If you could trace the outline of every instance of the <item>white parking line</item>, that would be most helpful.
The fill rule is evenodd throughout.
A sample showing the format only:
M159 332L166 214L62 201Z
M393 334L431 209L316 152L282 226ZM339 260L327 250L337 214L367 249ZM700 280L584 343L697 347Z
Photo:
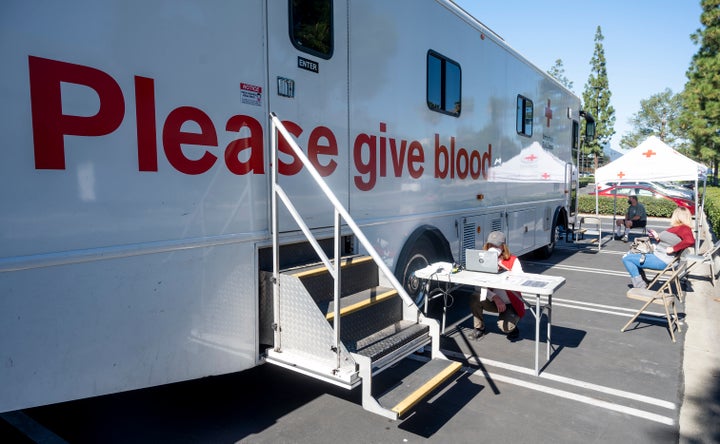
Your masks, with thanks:
M634 408L610 402L600 400L586 396L533 383L520 380L515 378L494 374L488 374L492 379L511 384L520 386L559 397L571 400L617 412L626 414L659 423L671 426L675 426L675 421L673 418Z
M622 271L605 269L588 267L577 266L562 264L556 264L551 266L551 269L555 269L564 270L584 272L598 274L610 275L617 276L628 276L627 271ZM540 262L522 261L525 263L546 266L550 264Z
M674 403L656 398L592 383L549 373L543 372L537 377L541 379L546 379L565 384L614 396L634 400L670 410L678 409ZM488 366L500 368L518 373L534 376L534 369L523 367L486 358L481 358L474 355L466 355L461 353L448 350L441 351L448 356L469 361L476 360L484 366Z
M613 402L600 400L589 396L577 394L567 390L558 389L500 374L487 372L486 379L499 381L582 403L625 414L672 426L676 424L672 417L665 416ZM551 380L572 386L645 403L650 405L675 411L677 407L674 403L656 398L564 377L545 373L541 373L540 378ZM441 350L446 356L470 362L474 360L480 365L501 368L528 375L534 375L534 370L484 358L464 354L447 350ZM479 369L472 367L465 367L462 369L469 373L477 373Z
M554 299L553 303L553 307L559 307L572 308L580 310L588 311L625 317L632 317L637 312L638 308L609 307L606 309L586 307L582 306L583 302L579 301L571 301L568 303L557 302ZM658 317L664 317L665 313L647 311L646 309L639 317L644 319Z
M553 307L563 307L618 316L625 317L631 317L637 312L637 308L628 308L616 306L600 304L582 301L553 297ZM638 317L644 319L658 317L664 317L666 313L660 312L654 312L646 310ZM471 315L467 315L446 326L446 331L450 331L456 328L471 317ZM547 303L547 298L541 298L541 303Z
M597 246L594 244L591 245L589 244L583 248L574 247L568 246L557 246L556 249L561 250L571 250L576 252L585 249L592 251L595 253L601 254L622 255L627 253L623 251L619 251L604 249L599 250L601 251L597 251ZM603 244L604 246L607 244ZM608 247L603 247L606 248Z

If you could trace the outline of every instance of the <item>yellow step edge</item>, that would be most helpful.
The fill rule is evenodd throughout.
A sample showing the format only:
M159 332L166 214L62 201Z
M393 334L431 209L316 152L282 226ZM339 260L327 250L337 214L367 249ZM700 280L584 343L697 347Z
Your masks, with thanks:
M294 277L298 278L302 278L315 275L325 273L328 267L322 266L316 269L302 271L295 273L290 274ZM372 257L368 256L363 257L356 257L348 259L343 259L341 262L341 268L352 264L356 264L361 263L372 260Z
M393 289L362 301L353 304L343 308L340 311L340 315L341 317L346 315L360 310L378 303L396 295L397 295L397 291ZM335 316L335 311L327 314L326 317L327 320L333 320Z
M429 393L435 389L449 378L460 369L462 365L460 362L454 361L443 370L395 406L391 410L401 416L403 415Z

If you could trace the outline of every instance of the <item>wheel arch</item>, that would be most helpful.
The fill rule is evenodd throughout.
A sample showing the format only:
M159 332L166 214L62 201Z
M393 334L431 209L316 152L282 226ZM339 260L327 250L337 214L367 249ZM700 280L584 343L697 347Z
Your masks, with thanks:
M557 243L560 239L560 235L558 228L562 226L567 231L569 219L566 208L562 206L557 206L554 212L550 226L550 234L549 243L540 248L535 251L536 255L542 258L549 258L553 253Z
M569 216L567 210L564 206L558 206L555 210L551 226L561 226L565 229L567 229L569 224Z
M415 229L408 237L403 246L396 262L395 274L397 275L409 258L410 253L421 238L426 238L431 244L440 258L446 259L452 261L453 257L449 244L446 238L439 229L431 225L424 224Z
M453 261L452 254L447 238L435 227L428 225L422 225L414 230L405 242L397 259L394 272L395 276L407 292L409 296L419 303L416 298L422 294L419 280L413 276L415 271L437 261Z

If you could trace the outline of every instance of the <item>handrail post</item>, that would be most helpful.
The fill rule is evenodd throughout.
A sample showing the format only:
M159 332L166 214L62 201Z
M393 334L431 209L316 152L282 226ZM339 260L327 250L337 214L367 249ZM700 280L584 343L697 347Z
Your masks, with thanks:
M271 135L272 157L271 179L272 183L271 210L271 223L273 250L273 273L272 277L273 289L273 325L274 343L275 351L281 351L281 344L280 301L279 258L279 236L278 209L276 188L277 184L278 165L277 142L278 144L277 131L273 117L275 115L271 112Z
M335 275L336 277L334 281L334 309L335 313L334 318L334 324L335 342L334 344L337 362L337 368L340 368L341 364L341 356L340 351L341 333L340 299L342 286L341 277L341 250L340 233L341 219L340 214L335 208L334 215L334 253Z

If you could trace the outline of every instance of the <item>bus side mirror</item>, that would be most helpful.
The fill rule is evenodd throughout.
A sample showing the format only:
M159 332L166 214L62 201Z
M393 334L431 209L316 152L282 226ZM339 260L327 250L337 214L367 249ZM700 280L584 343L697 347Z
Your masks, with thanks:
M590 141L594 139L595 137L595 123L594 121L592 122L588 121L586 122L585 131L585 139L586 141Z

